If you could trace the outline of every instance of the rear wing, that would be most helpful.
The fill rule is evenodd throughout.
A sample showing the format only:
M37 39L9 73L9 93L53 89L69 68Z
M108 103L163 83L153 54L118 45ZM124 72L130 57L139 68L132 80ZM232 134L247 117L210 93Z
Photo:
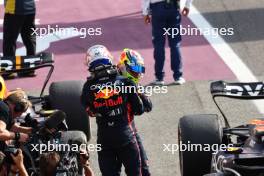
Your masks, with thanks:
M220 112L224 118L225 126L229 128L230 126L228 121L224 113L216 101L216 97L227 97L237 99L249 100L258 99L264 99L264 83L262 82L250 82L244 83L246 82L240 82L230 83L222 81L217 81L211 83L210 89L212 96L214 102Z
M41 53L35 56L25 56L7 57L0 57L0 74L7 73L19 72L24 71L31 70L35 70L39 68L46 67L50 67L54 61L53 56L53 54L49 53Z
M42 97L43 94L46 86L51 76L54 69L54 64L53 66L54 60L54 55L51 53L46 53L44 52L34 56L26 56L6 57L0 57L0 75L5 74L19 72L36 70L41 68L48 67L50 68L48 73L41 91L40 97Z
M218 81L211 83L211 88L210 88L212 96L215 97L219 96L224 97L234 98L239 99L246 99L250 100L255 99L264 99L264 83L262 82L257 82L239 83L241 82L233 83L229 83L222 81Z

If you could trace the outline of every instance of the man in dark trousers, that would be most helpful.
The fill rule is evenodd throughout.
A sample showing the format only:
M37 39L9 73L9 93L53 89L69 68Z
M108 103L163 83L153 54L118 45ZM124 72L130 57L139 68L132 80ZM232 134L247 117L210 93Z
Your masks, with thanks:
M19 34L21 34L22 39L27 51L28 56L37 54L36 53L36 36L33 31L35 30L35 15L36 9L34 0L4 0L5 10L3 30L3 56L11 56L11 57L15 56L16 48L16 42ZM22 76L35 76L34 71L28 71L26 72L20 73L17 75ZM4 75L4 77L8 78L13 75L7 74L9 75Z
M165 60L165 49L166 29L172 31L172 29L180 31L181 18L180 5L180 0L142 0L142 4L144 19L145 23L148 24L152 21L152 40L154 48L155 70L155 74L156 80L151 84L160 85L164 85L164 73L163 69ZM177 85L185 83L183 76L182 67L182 61L180 49L181 36L179 32L177 35L168 35L168 38L171 55L171 68L174 73L173 76L174 80L173 84L177 84ZM189 14L189 10L192 0L186 0L185 8L184 6L182 13L185 17Z

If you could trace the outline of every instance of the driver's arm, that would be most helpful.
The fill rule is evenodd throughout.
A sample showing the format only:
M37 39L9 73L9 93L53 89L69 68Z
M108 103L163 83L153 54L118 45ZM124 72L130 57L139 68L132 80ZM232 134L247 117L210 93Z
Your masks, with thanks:
M144 113L144 108L143 103L137 92L129 92L127 93L128 97L128 100L131 105L133 113L136 115L140 115ZM135 90L137 90L137 86L130 80L127 79L126 86L130 86L135 88Z
M0 120L0 140L5 141L9 140L13 140L15 137L15 133L13 132L9 132L11 131L6 130L6 123L4 123L4 122Z
M19 132L29 134L33 133L32 132L32 128L30 127L25 127L21 126L16 123L12 126L11 131L15 132Z

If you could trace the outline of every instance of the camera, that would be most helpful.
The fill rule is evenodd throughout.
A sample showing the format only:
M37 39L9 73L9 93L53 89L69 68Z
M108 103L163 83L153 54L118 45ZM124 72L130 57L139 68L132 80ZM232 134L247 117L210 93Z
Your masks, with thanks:
M10 164L15 164L11 156L12 153L15 157L18 153L18 149L12 146L8 146L4 151L5 157L5 163Z

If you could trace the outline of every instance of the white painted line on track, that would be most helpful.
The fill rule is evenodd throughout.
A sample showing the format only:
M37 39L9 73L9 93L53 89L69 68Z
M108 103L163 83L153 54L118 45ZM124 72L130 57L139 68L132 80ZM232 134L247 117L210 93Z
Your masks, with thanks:
M80 36L83 34L81 32L77 32L74 27L68 27L70 28L65 28L65 29L60 32L62 33L51 33L41 37L37 36L37 46L36 51L37 53L42 52L49 48L52 43L62 41L60 40L64 40ZM21 47L16 50L16 55L25 55L26 51L26 49L25 47ZM22 39L20 34L17 41L22 43ZM3 34L4 33L0 32L0 40L4 39L3 38ZM2 54L1 52L0 55Z
M215 37L211 35L205 35L206 40L208 41L221 58L234 74L240 82L255 82L259 80L256 77L252 72L236 53L233 50L224 40L221 36ZM213 31L213 28L209 23L193 5L192 4L190 11L189 17L194 24L199 28L206 29L212 29ZM258 101L253 101L257 108L260 113L264 114L264 100L256 100Z

